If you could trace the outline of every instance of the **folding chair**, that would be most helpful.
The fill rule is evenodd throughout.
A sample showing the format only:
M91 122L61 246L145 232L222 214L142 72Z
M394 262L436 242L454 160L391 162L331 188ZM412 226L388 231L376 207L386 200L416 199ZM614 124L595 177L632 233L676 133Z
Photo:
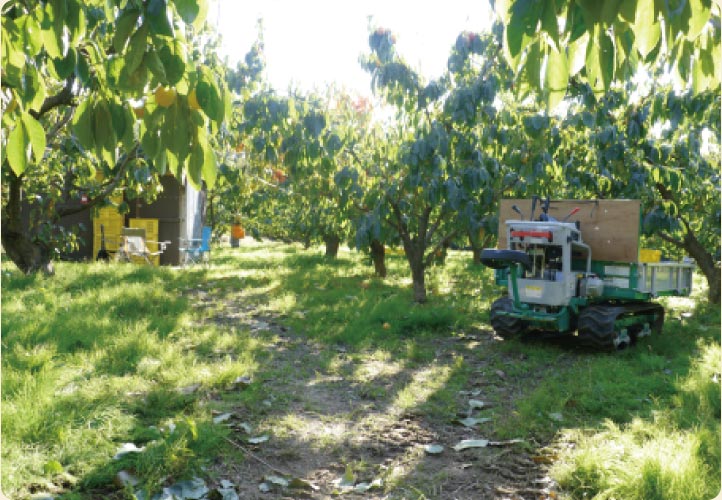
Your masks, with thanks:
M182 264L186 265L204 262L208 263L210 260L210 247L212 231L212 227L207 226L202 227L202 237L199 239L181 239L181 245L179 249L183 256Z
M152 264L151 257L158 255L164 252L170 241L150 241L146 240L146 231L142 228L122 228L121 243L116 254L116 260L123 262L131 262L134 257L143 259L147 264ZM158 245L158 251L153 252L149 250L147 243L154 243Z

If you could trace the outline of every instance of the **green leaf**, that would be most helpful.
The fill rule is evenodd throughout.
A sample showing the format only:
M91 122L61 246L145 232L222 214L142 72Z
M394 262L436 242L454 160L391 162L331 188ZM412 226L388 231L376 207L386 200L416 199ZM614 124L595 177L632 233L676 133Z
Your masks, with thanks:
M23 113L22 118L22 122L25 128L25 130L29 139L36 162L40 162L44 156L46 145L46 141L45 132L41 124L32 116L28 113Z
M175 42L172 44L166 44L162 46L158 52L158 54L165 70L169 85L176 85L183 77L185 73L185 52L181 42Z
M174 31L171 22L169 10L167 6L166 0L151 0L146 10L146 18L150 25L151 33L161 36L172 38L174 37Z
M655 9L654 0L637 0L637 7L635 15L634 28L637 49L641 56L644 58L653 50L659 41L661 36L661 31L660 26L655 17L656 13Z
M533 0L517 0L512 4L510 22L506 28L506 41L510 55L516 59L531 41L530 37L536 30L539 19L540 7L538 3Z
M157 52L153 50L145 53L144 62L147 67L156 78L164 85L168 85L168 80L165 69L161 60Z
M80 144L84 149L89 150L93 148L95 142L93 128L93 121L92 117L93 113L93 107L89 99L84 99L77 108L72 123L74 132Z
M197 0L175 0L175 5L178 13L185 23L191 24L195 21L199 14L201 10L201 6Z
M120 14L115 23L115 30L112 41L113 47L117 53L121 53L124 49L129 40L130 34L135 28L141 11L134 9L127 9Z
M53 63L57 74L60 79L65 79L69 77L73 72L75 68L76 62L76 50L72 47L68 49L67 54L64 58L59 58L53 59Z
M547 109L551 111L563 100L566 94L569 75L569 66L567 58L563 50L561 52L551 47L547 60L545 80L545 91L547 98Z
M225 110L224 102L217 85L213 74L208 68L204 67L199 73L200 78L196 86L196 97L200 106L209 118L217 122L223 121Z
M206 142L203 143L203 157L202 176L210 190L215 186L218 168L216 155L212 147Z
M87 25L84 6L77 0L66 0L66 4L67 14L64 20L70 35L70 45L73 46L77 45L78 41L85 36Z
M202 186L202 183L201 185L204 160L204 152L202 146L196 142L192 149L188 161L188 169L187 167L188 178L191 184L195 189L200 190Z
M529 48L522 74L522 81L526 83L533 92L541 88L541 66L542 58L539 43L534 43ZM528 89L519 89L523 91Z
M85 57L80 52L76 60L75 74L83 85L90 85L90 69L87 61Z
M96 103L93 112L93 120L95 139L95 148L97 156L107 162L112 168L115 164L115 150L117 142L116 136L112 122L112 115L106 102L101 100Z
M690 40L697 38L711 17L711 0L689 0L689 4L691 9L691 17L689 21L689 29L687 33L687 39Z
M34 64L26 64L24 69L25 73L21 81L21 85L18 93L20 98L25 105L25 109L31 109L37 111L40 109L45 99L46 93L44 82L40 77Z
M559 49L559 34L557 16L556 12L557 8L555 0L545 0L544 3L541 24L542 30L546 31L554 42L555 48Z
M30 56L33 57L39 54L42 48L42 32L40 26L33 16L29 16L24 17L19 26L22 31L24 51Z
M588 82L596 93L609 88L614 75L615 65L615 53L612 41L604 30L599 25L594 28L594 43L587 43L586 69Z
M570 77L575 75L584 68L587 50L587 44L589 40L589 33L585 32L584 35L578 38L574 41L570 43L568 48L569 74Z
M620 9L622 3L631 3L631 0L606 0L598 3L602 4L601 13L601 22L608 24L612 24L616 19Z
M144 152L148 157L152 158L156 158L159 154L161 152L160 147L160 136L156 130L147 130L143 135L141 139L141 144Z
M117 102L115 101L110 103L109 109L112 119L112 125L116 138L122 138L127 135L128 129L132 127L132 121L127 121L128 117L124 106Z
M628 1L623 1L619 8L619 13L622 19L630 23L634 23L636 12L636 2Z
M30 141L23 125L22 121L18 121L15 128L11 131L8 137L6 149L6 156L11 168L15 174L19 176L26 170L28 162L28 157L27 155Z
M61 49L62 41L59 41L57 34L53 26L52 25L45 29L41 30L42 41L43 45L47 53L50 57L54 59L61 58L62 54Z
M126 67L127 74L133 73L142 62L147 48L147 39L148 29L146 24L143 24L130 38L128 49L125 55Z

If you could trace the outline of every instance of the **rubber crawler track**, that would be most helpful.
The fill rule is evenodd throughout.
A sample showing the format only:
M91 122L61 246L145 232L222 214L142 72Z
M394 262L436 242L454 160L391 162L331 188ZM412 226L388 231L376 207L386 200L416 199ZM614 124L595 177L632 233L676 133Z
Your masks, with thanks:
M513 303L509 297L498 298L492 305L490 312L490 322L493 328L498 335L504 338L511 338L517 336L527 329L523 320L502 314L500 312L511 312Z
M664 308L658 304L652 303L644 303L640 304L612 305L597 305L588 307L580 313L578 323L578 339L581 345L598 350L608 350L622 349L628 345L625 339L619 338L621 328L616 326L616 322L620 319L635 316L655 314L655 319L651 327L653 331L660 332L664 321ZM640 321L638 325L627 326L630 341L634 341L637 335L642 329L644 321Z

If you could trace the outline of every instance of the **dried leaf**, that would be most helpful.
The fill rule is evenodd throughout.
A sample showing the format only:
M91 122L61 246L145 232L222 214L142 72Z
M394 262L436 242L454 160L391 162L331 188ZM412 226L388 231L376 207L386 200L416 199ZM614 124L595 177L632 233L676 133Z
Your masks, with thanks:
M347 465L343 476L331 482L334 486L343 490L349 490L353 488L355 484L355 477L352 470L350 466Z
M243 422L241 423L237 426L245 432L245 433L250 434L252 433L253 429L251 425L245 422Z
M251 444L258 444L269 441L269 436L267 435L261 435L263 436L253 437L248 439L247 442Z
M285 488L289 486L289 481L284 478L280 476L272 475L267 475L269 476L264 476L264 482L279 486Z
M466 417L468 418L458 419L455 421L469 428L474 428L476 425L490 421L491 421L491 418L480 418Z
M114 456L113 459L116 460L120 458L129 453L139 453L144 451L146 447L138 447L133 443L123 443Z
M123 488L129 486L133 487L138 485L140 481L136 476L125 470L121 470L116 474L115 478L115 482L118 487Z
M481 409L486 407L486 403L483 403L485 402L478 400L473 399L469 400L469 405L471 409Z
M289 483L289 488L294 489L318 491L319 487L312 483L304 479L298 478L293 478Z
M240 500L238 495L234 488L219 488L215 490L219 496L219 500Z
M263 482L261 483L260 483L258 487L261 492L263 493L267 493L271 491L271 486L267 483Z
M232 385L234 389L245 388L251 385L252 381L251 377L247 376L238 376L232 383Z
M441 454L444 450L444 446L437 444L429 444L431 445L426 445L424 448L425 453L429 454L430 455L437 455Z
M193 479L179 482L167 488L163 488L163 494L168 493L175 500L198 500L205 496L209 491L204 481L198 477Z
M456 451L460 451L471 448L479 448L488 446L489 441L484 439L476 439L478 440L470 439L460 441L457 445L453 446Z
M520 439L510 439L512 440L495 441L491 441L487 444L490 446L505 446L524 442L524 440Z
M213 418L213 423L215 424L219 424L230 419L233 415L233 413L224 413Z

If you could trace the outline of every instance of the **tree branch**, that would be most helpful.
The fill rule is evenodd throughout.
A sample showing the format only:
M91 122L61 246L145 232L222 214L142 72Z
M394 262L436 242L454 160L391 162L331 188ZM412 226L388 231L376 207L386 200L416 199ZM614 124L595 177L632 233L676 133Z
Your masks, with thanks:
M660 232L657 233L659 237L666 241L667 242L672 244L678 247L683 248L684 246L684 242L666 233L660 231Z
M61 207L57 208L57 217L62 217L82 212L91 208L103 201L115 190L126 171L131 159L136 158L141 144L136 144L133 148L120 162L117 166L117 172L113 178L98 195L89 200L87 204L77 206Z
M63 105L73 105L72 100L74 96L72 89L75 79L74 74L66 80L65 86L58 94L46 98L38 112L30 110L30 114L36 119L38 119L46 113L56 107Z

